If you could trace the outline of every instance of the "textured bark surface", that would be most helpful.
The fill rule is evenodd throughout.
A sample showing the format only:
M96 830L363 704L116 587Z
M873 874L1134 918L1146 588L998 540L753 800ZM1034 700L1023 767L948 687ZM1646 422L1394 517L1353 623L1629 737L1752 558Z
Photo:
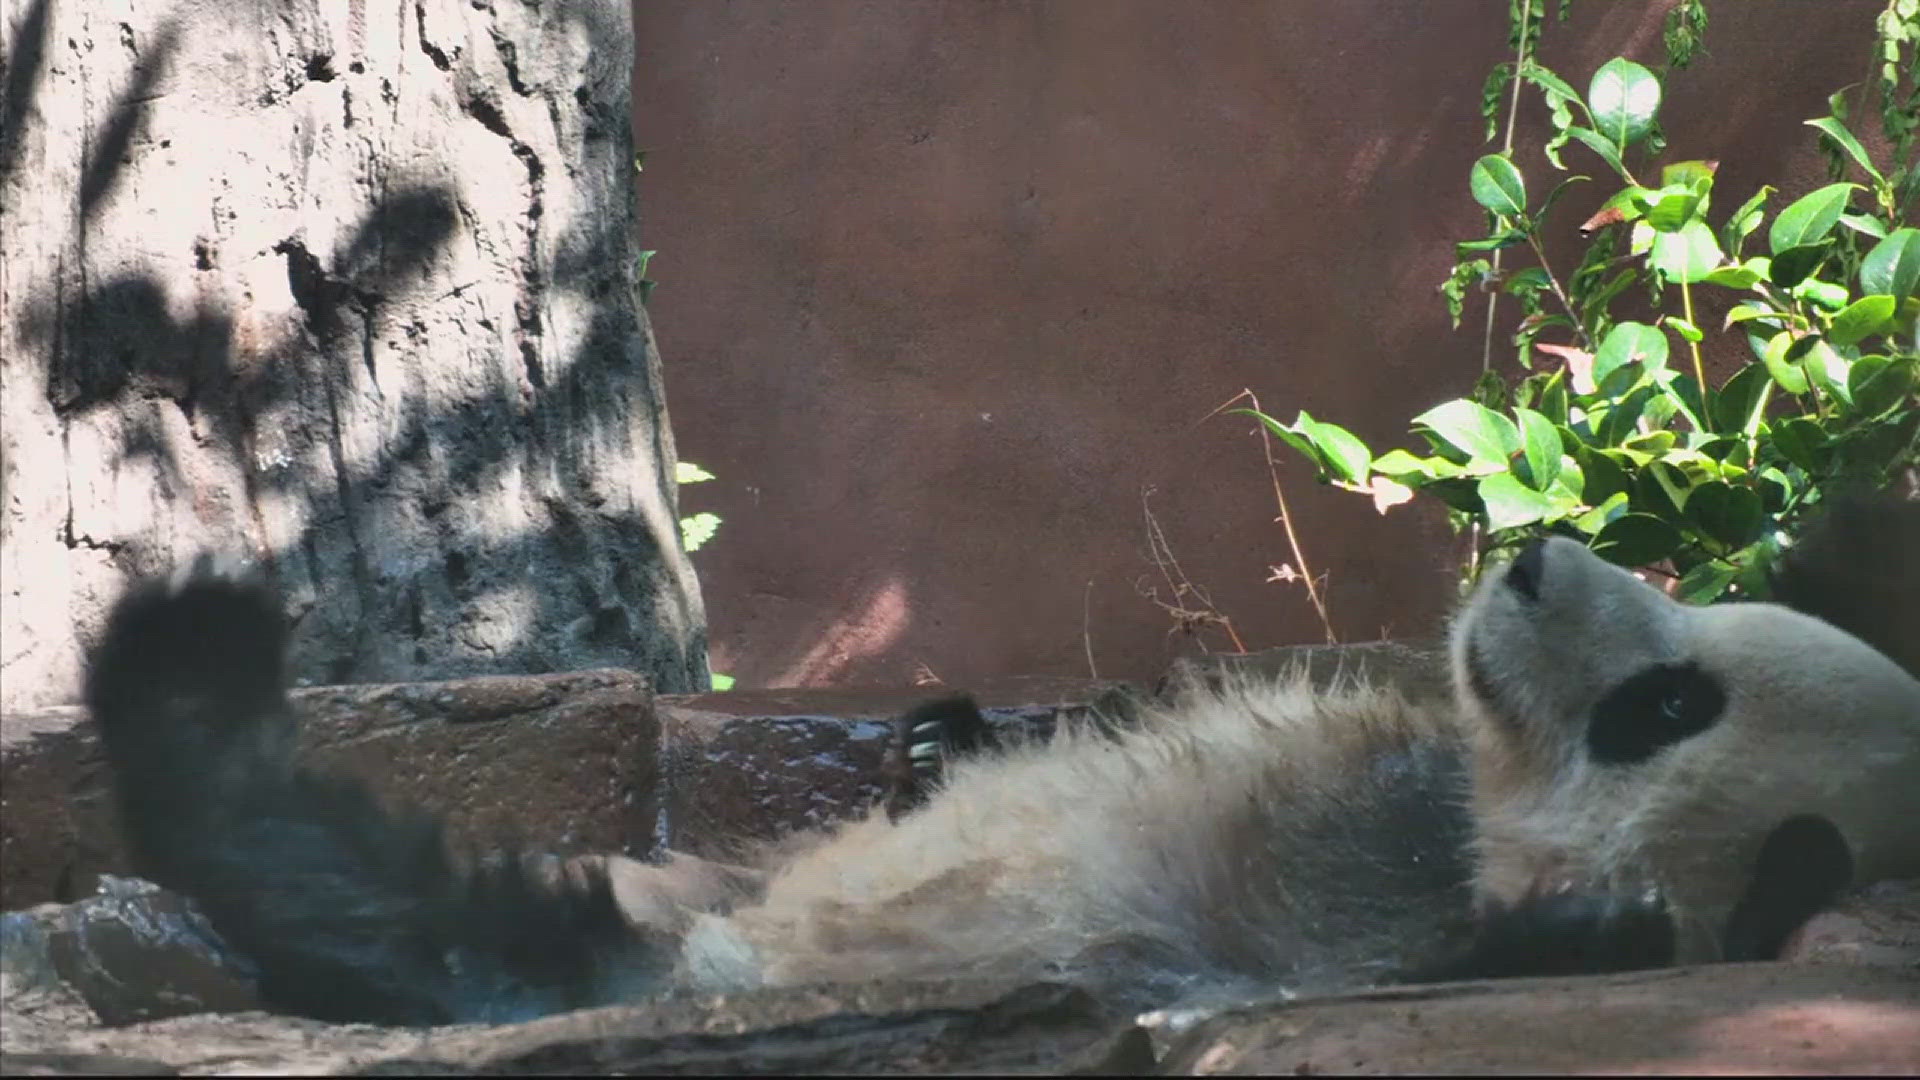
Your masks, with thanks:
M299 0L271 3L7 0L0 98L0 202L5 258L0 276L1 504L0 699L13 707L73 699L82 649L128 575L168 571L203 547L239 551L270 566L299 621L294 670L313 682L364 682L615 666L639 671L667 692L706 687L704 610L677 537L673 466L658 356L634 292L629 11L617 0L553 4L443 0Z

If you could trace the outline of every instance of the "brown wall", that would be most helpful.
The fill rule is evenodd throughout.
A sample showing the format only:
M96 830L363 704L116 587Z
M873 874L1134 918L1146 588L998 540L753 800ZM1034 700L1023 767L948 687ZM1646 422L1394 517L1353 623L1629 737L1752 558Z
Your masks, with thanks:
M636 4L635 132L649 154L641 181L643 246L656 249L652 304L680 452L720 478L682 491L682 511L715 510L726 523L695 559L711 616L714 666L748 685L905 684L922 663L949 684L1013 673L1086 673L1085 625L1101 676L1150 676L1185 646L1134 583L1155 580L1140 503L1143 487L1180 563L1254 647L1321 638L1303 591L1262 580L1286 555L1258 442L1244 418L1201 418L1244 387L1286 420L1301 408L1347 425L1382 450L1418 411L1464 390L1479 369L1478 315L1452 333L1434 287L1451 263L1450 243L1482 227L1464 180L1482 145L1477 106L1483 76L1503 52L1505 5L1489 0L1179 3L1168 0L792 0L651 0ZM1819 160L1799 119L1821 114L1825 93L1862 77L1875 0L1724 0L1710 5L1709 53L1671 81L1665 124L1679 156L1721 158L1720 214L1768 179L1797 195L1818 180ZM1288 456L1281 475L1343 640L1435 631L1450 597L1452 543L1442 516L1421 506L1378 517L1363 498L1318 486ZM1659 65L1661 1L1576 2L1570 24L1549 23L1542 59L1578 86L1615 53ZM1519 158L1537 196L1555 178L1536 150ZM1597 182L1569 199L1581 211L1613 189ZM1599 179L1604 168L1576 147L1567 160ZM1546 112L1530 97L1522 121L1539 131Z

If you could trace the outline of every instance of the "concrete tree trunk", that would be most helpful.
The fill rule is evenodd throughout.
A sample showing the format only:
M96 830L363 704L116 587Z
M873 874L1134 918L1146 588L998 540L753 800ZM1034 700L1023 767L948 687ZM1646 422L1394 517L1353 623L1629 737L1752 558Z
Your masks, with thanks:
M268 569L297 620L294 668L304 682L360 682L614 666L639 670L663 693L707 687L705 613L678 536L673 451L656 348L635 288L629 85L633 35L626 0L242 0L5 0L0 91L0 505L0 704L17 707L74 698L84 648L130 575L168 572L204 548L242 552Z

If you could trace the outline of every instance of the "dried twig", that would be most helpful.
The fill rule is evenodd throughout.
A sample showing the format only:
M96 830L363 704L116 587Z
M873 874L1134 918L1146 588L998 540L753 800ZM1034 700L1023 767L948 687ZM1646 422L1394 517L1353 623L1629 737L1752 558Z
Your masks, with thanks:
M1278 520L1281 525L1294 559L1293 566L1298 567L1297 575L1306 589L1310 601L1321 623L1327 644L1338 643L1321 590L1322 579L1318 579L1312 574L1292 523L1290 511L1279 480L1277 463L1271 449L1271 438L1264 423L1256 427L1261 439L1265 461L1279 513ZM1256 395L1249 389L1244 389L1202 418L1202 422L1219 414L1243 399L1249 402L1254 410L1264 413ZM1286 578L1276 572L1276 577Z
M1173 602L1161 600L1155 587L1142 581L1136 581L1136 589L1142 596L1168 612L1175 624L1168 633L1184 632L1195 639L1204 651L1207 647L1198 632L1207 625L1219 626L1228 636L1237 652L1244 653L1248 651L1232 626L1230 618L1218 610L1206 592L1190 580L1174 555L1160 525L1147 502L1154 490L1151 486L1142 488L1142 505L1150 548L1150 556L1168 587ZM1185 606L1189 600L1200 604L1198 608Z

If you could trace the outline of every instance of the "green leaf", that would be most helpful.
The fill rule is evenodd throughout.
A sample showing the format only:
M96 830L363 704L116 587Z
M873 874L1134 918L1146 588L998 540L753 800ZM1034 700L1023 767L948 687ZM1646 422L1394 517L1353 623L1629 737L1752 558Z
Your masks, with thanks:
M1632 435L1622 441L1622 449L1638 451L1651 457L1668 456L1678 441L1678 435L1670 430L1655 430L1644 433Z
M684 551L690 553L696 551L712 538L721 523L721 518L710 512L704 512L680 519Z
M1780 213L1771 226L1769 234L1770 248L1776 258L1786 250L1818 243L1827 237L1845 208L1849 195L1858 185L1847 183L1835 183L1823 187L1797 200Z
M1776 383L1787 392L1794 395L1804 395L1808 389L1806 374L1800 369L1787 361L1787 353L1794 343L1794 338L1791 332L1783 330L1769 338L1762 356L1762 362Z
M1661 101L1661 88L1658 80L1645 67L1624 58L1616 57L1605 64L1595 73L1589 87L1587 102L1596 128L1616 146L1622 150L1646 135L1653 125Z
M1756 269L1745 266L1723 266L1710 271L1702 280L1708 283L1738 290L1749 289L1761 280L1762 276Z
M1428 429L1445 442L1467 455L1476 471L1495 469L1504 473L1511 455L1521 448L1520 436L1514 424L1502 415L1472 401L1457 399L1431 409L1414 419L1414 424Z
M1626 170L1618 150L1604 135L1590 129L1575 125L1566 129L1566 133L1577 139L1598 155L1616 174L1629 183L1634 182L1630 173Z
M1787 316L1764 301L1753 301L1734 305L1729 309L1724 322L1723 330L1743 322L1758 320L1768 320L1762 328L1771 331L1784 328Z
M1702 160L1690 160L1672 163L1662 167L1662 186L1682 185L1692 187L1702 185L1709 188L1717 168L1717 162Z
M734 676L718 673L711 673L711 683L713 691L724 691L731 690L735 684Z
M1229 412L1251 416L1257 419L1274 434L1303 457L1314 463L1317 469L1324 470L1325 464L1308 436L1291 425L1283 424L1274 418L1254 409L1236 409Z
M1796 364L1807 376L1810 383L1830 395L1846 403L1851 403L1850 390L1847 384L1849 362L1837 354L1823 335L1809 334L1796 341L1787 352L1787 361Z
M1877 240L1882 239L1887 235L1887 229L1877 218L1862 214L1842 213L1838 223L1857 232Z
M1510 473L1503 472L1482 477L1477 490L1486 511L1489 530L1499 530L1534 523L1551 514L1555 509L1553 501L1546 495L1528 487Z
M1650 265L1667 281L1678 283L1692 283L1702 281L1725 259L1712 230L1698 218L1688 221L1677 231L1656 233L1649 258Z
M1523 458L1527 465L1529 485L1536 491L1546 491L1559 474L1562 454L1561 440L1553 423L1547 416L1528 408L1520 407L1515 409L1522 440Z
M1633 494L1636 507L1676 524L1684 522L1683 508L1690 490L1694 483L1704 481L1704 477L1697 478L1678 466L1663 460L1654 460L1636 476Z
M1909 356L1894 358L1876 355L1864 357L1855 362L1847 377L1854 410L1859 417L1870 419L1879 417L1906 404L1920 377L1920 358Z
M1760 496L1752 490L1716 480L1701 484L1689 493L1685 509L1687 517L1699 530L1718 544L1723 551L1730 551L1746 545L1756 537L1764 519Z
M1824 240L1817 243L1790 248L1775 254L1769 266L1769 279L1774 285L1789 290L1814 272L1830 251L1833 242Z
M1812 475L1823 471L1829 441L1824 430L1817 421L1804 417L1796 417L1774 424L1770 431L1772 445L1789 461Z
M1650 386L1641 386L1613 404L1599 422L1596 433L1602 444L1616 446L1633 434L1635 426L1649 403L1656 396L1657 390Z
M1697 565L1683 575L1675 587L1673 595L1683 603L1696 604L1707 604L1721 597L1740 571L1739 567L1720 560L1708 560Z
M715 479L714 475L707 472L697 464L685 461L677 461L676 466L675 478L677 483L682 485Z
M1393 449L1374 460L1371 467L1373 472L1405 482L1409 478L1429 478L1460 475L1461 470L1459 466L1438 457L1420 458L1403 449Z
M1576 90L1557 75L1548 69L1539 65L1529 56L1522 66L1520 72L1521 76L1541 89L1544 96L1551 102L1565 101L1577 104L1581 101Z
M1803 121L1807 125L1816 128L1836 143L1875 181L1884 182L1884 178L1873 165L1865 149L1854 135L1838 120L1832 117Z
M1629 184L1609 198L1579 229L1583 236L1590 235L1599 229L1609 225L1633 222L1641 218L1653 204L1656 193L1635 184Z
M1665 366L1669 355L1669 343L1664 333L1657 328L1641 323L1628 321L1616 324L1608 333L1594 357L1592 376L1596 385L1603 383L1612 373L1628 363L1639 361L1649 370Z
M1849 305L1834 316L1825 336L1831 344L1844 347L1855 343L1877 332L1891 320L1897 305L1893 296L1881 294L1864 297Z
M1905 298L1920 293L1920 229L1904 227L1894 231L1876 245L1860 263L1859 277L1863 293L1888 295L1897 298Z
M1701 198L1697 192L1683 185L1671 185L1656 193L1656 198L1646 213L1645 220L1655 229L1662 232L1673 232L1678 230L1692 219L1701 202Z
M1745 240L1759 225L1764 217L1763 207L1766 200L1774 191L1773 187L1764 185L1737 209L1722 230L1723 247L1735 257L1739 256Z
M1655 516L1642 513L1629 513L1619 517L1603 528L1589 545L1596 554L1617 565L1632 567L1649 565L1672 555L1684 545L1684 538L1674 526Z
M1712 399L1711 411L1716 431L1746 431L1762 400L1769 382L1770 375L1764 364L1749 363L1725 383Z
M1702 420L1704 406L1699 385L1693 376L1667 369L1656 372L1656 381L1668 401L1685 416L1694 432L1706 432L1706 425ZM1672 431L1666 431L1661 433L1672 435Z
M1703 340L1704 334L1691 323L1682 318L1675 316L1666 316L1661 320L1662 324L1672 329L1685 340L1691 343L1697 343Z
M1234 409L1233 413L1253 416L1290 447L1314 463L1319 472L1349 484L1365 484L1372 455L1363 442L1346 429L1330 423L1318 422L1302 409L1293 425L1284 424L1255 409Z
M1804 300L1828 312L1838 312L1848 305L1850 295L1844 286L1814 278L1808 278L1794 287L1790 292L1794 298Z
M1617 495L1623 497L1630 489L1630 481L1625 468L1610 453L1584 448L1577 458L1582 467L1584 480L1581 496L1583 502L1597 507Z
M1527 235L1523 230L1507 230L1490 237L1455 243L1456 255L1462 258L1474 253L1497 250L1526 242Z
M1470 173L1470 187L1474 199L1487 210L1504 217L1517 218L1525 214L1526 196L1523 178L1515 165L1503 155L1494 154L1481 157L1474 165Z
M1614 493L1585 513L1574 519L1573 523L1576 528L1590 536L1598 534L1609 524L1626 513L1631 503L1625 491L1622 490Z
M1295 428L1308 437L1320 453L1321 459L1336 478L1348 483L1361 484L1366 481L1372 456L1365 444L1348 430L1334 424L1316 421L1303 409L1296 420Z
M1550 288L1552 279L1542 267L1526 267L1510 274L1500 288L1502 292L1511 295L1518 295Z

